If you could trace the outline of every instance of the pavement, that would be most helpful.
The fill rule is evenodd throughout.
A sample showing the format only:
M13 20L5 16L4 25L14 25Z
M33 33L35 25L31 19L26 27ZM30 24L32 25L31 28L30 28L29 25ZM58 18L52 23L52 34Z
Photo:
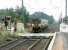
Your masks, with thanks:
M64 50L68 50L68 33L62 33L62 34L64 38Z
M57 33L55 41L53 45L52 50L68 50L68 33Z

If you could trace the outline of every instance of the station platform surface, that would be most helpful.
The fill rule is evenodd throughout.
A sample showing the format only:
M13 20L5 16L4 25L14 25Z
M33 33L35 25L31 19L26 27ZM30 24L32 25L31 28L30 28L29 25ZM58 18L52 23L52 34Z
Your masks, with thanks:
M53 45L52 50L68 50L68 33L57 33L55 41Z

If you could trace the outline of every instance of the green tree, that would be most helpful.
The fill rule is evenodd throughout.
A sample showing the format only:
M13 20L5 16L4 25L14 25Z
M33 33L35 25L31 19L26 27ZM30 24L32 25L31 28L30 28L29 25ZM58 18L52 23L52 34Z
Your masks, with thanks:
M48 22L49 20L49 24L54 24L55 20L54 20L53 16L50 16Z
M12 18L12 22L14 22L16 26L16 24L17 20L21 20L23 23L23 18L25 23L28 22L29 16L29 11L28 13L25 7L23 7L23 14L22 12L22 8L21 8L17 6L16 9L11 8L7 9L9 8L5 9L0 9L0 19L5 16L11 16Z

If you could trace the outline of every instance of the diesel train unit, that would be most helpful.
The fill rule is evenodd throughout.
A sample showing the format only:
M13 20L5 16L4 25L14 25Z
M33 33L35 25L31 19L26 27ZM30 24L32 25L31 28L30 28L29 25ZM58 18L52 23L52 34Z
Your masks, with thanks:
M44 19L38 20L40 19L33 19L31 22L27 23L28 29L28 31L34 33L38 33L48 28L48 20Z

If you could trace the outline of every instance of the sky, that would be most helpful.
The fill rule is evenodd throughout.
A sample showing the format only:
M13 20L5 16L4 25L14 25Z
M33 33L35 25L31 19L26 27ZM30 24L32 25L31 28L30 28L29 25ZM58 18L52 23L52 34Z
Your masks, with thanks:
M11 8L11 7L16 8L16 6L22 7L21 6L21 0L0 0L0 9Z
M40 11L38 12L43 12L51 16L54 16L55 20L58 20L61 16L63 18L65 15L65 0L24 0L24 5L26 8L28 12L29 10L30 14L32 14L37 11L37 12ZM0 0L0 9L2 9L3 7L3 9L12 7L15 8L16 8L16 6L22 7L21 6L21 2L22 4L21 0Z

